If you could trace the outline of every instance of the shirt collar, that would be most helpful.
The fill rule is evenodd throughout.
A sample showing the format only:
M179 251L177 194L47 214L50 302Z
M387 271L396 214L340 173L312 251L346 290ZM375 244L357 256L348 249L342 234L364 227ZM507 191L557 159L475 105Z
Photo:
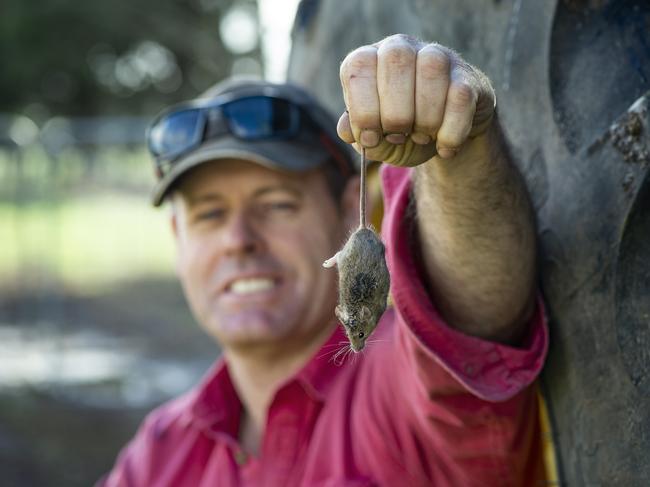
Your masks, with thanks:
M242 409L241 403L232 383L229 375L226 361L222 357L216 361L206 373L197 386L195 386L189 394L189 402L186 411L186 419L191 423L203 429L211 428L236 434Z
M221 357L207 372L197 386L190 391L188 399L188 406L185 410L186 420L202 429L209 429L226 432L236 437L243 407L231 381L226 361ZM319 402L324 402L328 391L336 376L343 370L350 366L348 361L341 365L337 365L332 358L347 339L340 325L338 325L328 339L298 373L288 379L281 388L295 382L299 384L310 399Z
M297 380L311 399L324 403L327 392L334 380L343 369L347 368L351 361L347 361L340 365L337 364L333 358L336 354L348 341L341 326L338 324L328 340L294 377L287 381Z

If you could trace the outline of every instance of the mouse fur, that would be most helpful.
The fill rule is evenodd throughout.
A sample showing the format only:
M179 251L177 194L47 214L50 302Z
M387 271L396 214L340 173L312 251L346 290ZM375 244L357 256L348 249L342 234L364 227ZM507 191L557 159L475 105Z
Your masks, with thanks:
M375 328L386 307L387 299L390 285L390 278L385 260L385 247L377 234L370 227L360 227L350 237L342 249L333 257L324 262L324 267L338 266L339 280L339 303L335 310L335 314L344 327L352 349L357 352L363 349L366 341Z

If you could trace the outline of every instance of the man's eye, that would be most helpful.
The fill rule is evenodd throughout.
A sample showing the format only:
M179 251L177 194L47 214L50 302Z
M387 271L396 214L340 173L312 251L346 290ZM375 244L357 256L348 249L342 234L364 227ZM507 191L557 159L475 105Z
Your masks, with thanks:
M197 213L196 220L200 221L211 220L217 220L223 218L225 215L225 210L221 209L211 209Z
M279 201L277 202L273 202L265 203L264 206L265 211L276 212L295 212L299 206L296 203L288 201Z

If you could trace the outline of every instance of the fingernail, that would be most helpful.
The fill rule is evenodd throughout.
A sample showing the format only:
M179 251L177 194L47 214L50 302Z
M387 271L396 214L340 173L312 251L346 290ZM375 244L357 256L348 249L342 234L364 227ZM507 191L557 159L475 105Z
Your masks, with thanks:
M366 129L361 132L360 139L361 144L365 147L375 147L379 142L379 135L376 130Z
M385 139L392 144L401 145L399 144L404 144L406 140L406 136L404 134L398 133L392 133L394 134L389 134L385 135Z
M452 158L458 153L458 149L450 148L438 148L437 151L438 152L438 156L444 159L448 159Z
M430 136L426 134L416 132L416 133L411 134L411 138L415 143L420 145L424 145L428 144L431 140Z

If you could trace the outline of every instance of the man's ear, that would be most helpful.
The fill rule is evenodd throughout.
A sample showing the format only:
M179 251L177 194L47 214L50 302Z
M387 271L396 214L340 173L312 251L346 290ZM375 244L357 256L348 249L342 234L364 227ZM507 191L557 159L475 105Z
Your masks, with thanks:
M177 244L180 242L181 236L181 228L184 215L180 214L186 210L180 196L176 191L169 196L169 214L171 229Z
M174 239L175 247L175 253L174 266L176 275L180 277L181 273L181 267L180 263L181 257L181 248L180 250L181 243L179 229L179 225L177 208L173 207L174 203L172 201L171 205L169 217L169 221Z
M170 213L170 223L172 231L173 234L175 239L178 240L179 235L178 234L178 223L176 211L172 209Z
M341 209L344 221L348 228L356 228L359 224L359 206L360 176L354 176L349 178L342 194L341 201Z

